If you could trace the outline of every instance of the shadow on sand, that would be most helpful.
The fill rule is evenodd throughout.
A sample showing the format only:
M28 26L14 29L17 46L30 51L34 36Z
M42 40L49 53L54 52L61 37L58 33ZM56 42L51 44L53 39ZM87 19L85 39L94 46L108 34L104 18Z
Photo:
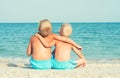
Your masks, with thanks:
M32 68L30 64L25 64L21 65L13 63L8 63L7 66L10 67L17 67L29 69L33 69Z

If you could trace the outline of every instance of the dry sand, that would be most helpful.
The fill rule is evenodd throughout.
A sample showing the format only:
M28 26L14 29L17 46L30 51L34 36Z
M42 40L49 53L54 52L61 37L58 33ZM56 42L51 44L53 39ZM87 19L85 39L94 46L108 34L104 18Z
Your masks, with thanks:
M91 62L93 61L89 62L88 62L87 66L84 68L81 67L73 70L56 70L52 69L46 70L35 70L30 67L32 66L30 66L28 61L24 61L20 60L19 59L10 61L11 60L2 60L4 59L0 60L0 78L120 78L120 62L119 60L110 62L96 62L98 61Z

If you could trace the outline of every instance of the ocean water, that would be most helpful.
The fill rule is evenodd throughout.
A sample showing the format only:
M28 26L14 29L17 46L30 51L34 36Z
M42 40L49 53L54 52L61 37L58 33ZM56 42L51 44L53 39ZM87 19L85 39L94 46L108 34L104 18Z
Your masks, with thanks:
M107 60L108 59L120 59L120 23L71 23L72 25L73 31L71 36L69 37L72 39L77 43L83 47L83 51L82 52L88 60L92 60L103 59ZM0 23L0 57L3 58L27 58L26 51L26 50L30 37L37 32L38 23ZM59 34L58 33L58 32L60 28L61 23L54 23L52 24L53 28L53 33ZM75 58L74 59L78 58L77 55L76 56L74 52L71 53L71 58Z

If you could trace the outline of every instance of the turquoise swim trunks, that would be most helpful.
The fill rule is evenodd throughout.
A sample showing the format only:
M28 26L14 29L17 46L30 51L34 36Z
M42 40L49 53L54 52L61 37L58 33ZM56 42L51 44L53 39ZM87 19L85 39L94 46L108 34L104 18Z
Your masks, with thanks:
M46 69L50 69L51 67L51 59L45 60L34 60L31 56L30 61L32 68L37 69L45 70Z
M52 68L55 69L74 69L77 65L77 61L75 60L61 61L63 62L56 60L58 59L53 58L55 59L52 59Z

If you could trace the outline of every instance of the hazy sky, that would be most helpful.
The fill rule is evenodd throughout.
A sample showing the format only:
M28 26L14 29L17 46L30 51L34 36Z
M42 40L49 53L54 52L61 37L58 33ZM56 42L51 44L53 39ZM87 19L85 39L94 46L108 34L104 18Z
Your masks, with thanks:
M120 22L120 0L0 0L0 22L37 22L42 19L46 18L50 19L53 22Z

